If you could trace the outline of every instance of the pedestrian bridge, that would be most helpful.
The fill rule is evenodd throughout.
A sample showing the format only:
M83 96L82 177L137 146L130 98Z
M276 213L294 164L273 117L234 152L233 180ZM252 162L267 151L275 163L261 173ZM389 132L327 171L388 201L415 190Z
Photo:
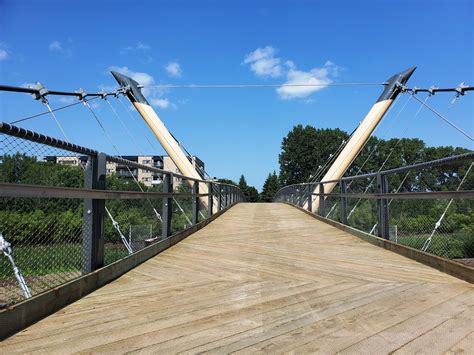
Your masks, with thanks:
M312 352L385 353L469 353L473 345L474 290L471 284L393 252L371 244L341 229L319 220L299 209L283 203L263 204L238 203L206 226L160 254L148 260L109 284L3 341L0 345L0 351L5 354L16 352L39 353L103 352L188 353L206 352L223 353L235 352L300 353Z

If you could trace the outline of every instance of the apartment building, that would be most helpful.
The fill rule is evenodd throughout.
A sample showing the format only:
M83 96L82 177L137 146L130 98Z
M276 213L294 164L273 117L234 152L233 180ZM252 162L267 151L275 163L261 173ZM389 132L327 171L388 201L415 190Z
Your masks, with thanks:
M126 179L133 179L134 176L138 181L149 187L157 184L161 184L163 179L162 174L145 169L139 169L108 161L106 164L106 171L107 175L115 174L120 177ZM169 156L133 155L123 156L124 159L136 162L142 165L152 167L180 174L179 170ZM46 161L53 162L60 164L74 166L85 166L87 160L86 156L47 156L43 159ZM190 161L204 179L203 173L205 165L198 157L193 156L189 157ZM177 186L182 183L182 179L174 176L173 181L174 186Z

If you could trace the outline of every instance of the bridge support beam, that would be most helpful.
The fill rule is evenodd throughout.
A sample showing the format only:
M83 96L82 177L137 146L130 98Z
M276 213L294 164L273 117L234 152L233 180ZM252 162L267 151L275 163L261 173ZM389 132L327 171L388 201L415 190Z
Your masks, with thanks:
M162 238L168 238L171 234L172 211L173 205L171 197L163 197L162 214ZM173 192L173 174L165 174L163 181L163 192L168 193Z
M105 200L101 199L84 199L83 226L83 253L82 274L86 274L101 268L104 264L104 234L105 212ZM89 189L93 189L106 190L106 154L100 153L96 156L89 156L84 172L84 188Z
M199 194L199 182L195 181L193 185L192 191L193 195L192 200L192 224L194 225L198 223L199 205L199 197L196 195Z
M325 194L324 184L322 183L319 184L319 194L320 192L319 199L318 214L323 217L325 217L325 199L324 192ZM312 212L312 209L309 209L310 212Z
M341 223L346 225L348 224L347 201L347 197L345 196L341 196L340 201L340 221ZM342 194L346 194L347 190L346 185L346 181L344 180L340 180L340 193Z
M385 89L366 116L361 122L348 141L345 146L324 176L320 181L335 181L341 179L352 163L357 157L395 99L402 91L402 86L404 86L417 67L414 67L394 75L387 81ZM331 193L337 182L326 183L325 189L327 193ZM315 211L318 209L319 201L314 199L312 206ZM314 193L318 193L318 187L317 186Z
M212 216L213 212L213 203L214 199L212 195L213 190L213 185L210 181L208 184L208 194L209 192L208 199L208 207L207 205L208 211L208 218Z
M181 148L180 144L172 135L160 119L155 111L142 94L139 83L132 79L112 70L112 74L119 84L126 89L126 95L147 124L179 170L182 175L196 179L201 179L203 178L196 169ZM202 194L208 193L206 184L201 187ZM207 199L201 197L201 202L203 206L207 207ZM192 182L188 180L189 187L192 187Z
M390 239L389 232L389 206L388 199L384 198L377 200L378 218L378 236L384 239L388 240ZM377 174L377 188L379 193L383 194L389 192L387 176L382 174Z

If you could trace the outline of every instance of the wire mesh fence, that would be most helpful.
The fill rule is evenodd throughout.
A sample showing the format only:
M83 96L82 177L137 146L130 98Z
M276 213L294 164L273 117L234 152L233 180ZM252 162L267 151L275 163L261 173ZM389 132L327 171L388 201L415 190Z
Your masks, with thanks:
M83 221L83 199L35 198L17 198L1 197L0 202L0 232L5 243L10 245L11 259L2 255L0 259L0 304L5 305L24 299L24 293L20 287L14 270L14 265L19 269L31 294L37 294L77 277L81 274L83 264L82 245ZM84 184L84 167L89 157L82 154L1 133L0 178L0 183L43 185L58 187L82 188Z
M329 193L327 187L325 192L323 217L338 221L370 234L380 236L400 244L442 257L452 259L465 264L474 265L474 199L470 197L474 187L473 153L466 153L461 155L397 169L377 173L345 178L339 181ZM297 205L300 196L296 196L304 184L285 187L278 192L275 199ZM312 201L316 201L320 196L315 194ZM341 187L342 180L345 186L345 194ZM319 209L312 208L315 213L319 213ZM324 186L333 185L329 181Z
M0 157L0 290L0 309L58 286L73 279L124 258L152 244L163 240L211 216L210 211L218 211L242 199L236 187L228 188L221 197L222 203L210 210L204 203L208 197L217 202L217 196L198 196L193 187L198 183L181 175L116 157L111 157L93 150L75 145L2 123L0 127L1 152ZM216 194L222 189L215 184L211 192ZM208 182L200 181L199 185L204 192Z

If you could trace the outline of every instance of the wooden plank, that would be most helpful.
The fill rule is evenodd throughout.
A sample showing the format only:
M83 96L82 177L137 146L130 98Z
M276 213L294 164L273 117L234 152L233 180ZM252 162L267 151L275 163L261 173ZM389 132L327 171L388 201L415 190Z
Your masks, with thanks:
M0 348L1 353L20 352L60 353L83 352L120 352L133 351L161 353L229 352L233 351L274 353L284 351L364 352L367 348L378 352L422 350L425 346L435 352L464 350L469 339L473 285L392 252L379 248L334 227L319 221L290 206L279 204L239 204L197 232L109 284L2 342ZM449 332L446 326L455 327L459 330ZM452 338L446 339L444 332Z

